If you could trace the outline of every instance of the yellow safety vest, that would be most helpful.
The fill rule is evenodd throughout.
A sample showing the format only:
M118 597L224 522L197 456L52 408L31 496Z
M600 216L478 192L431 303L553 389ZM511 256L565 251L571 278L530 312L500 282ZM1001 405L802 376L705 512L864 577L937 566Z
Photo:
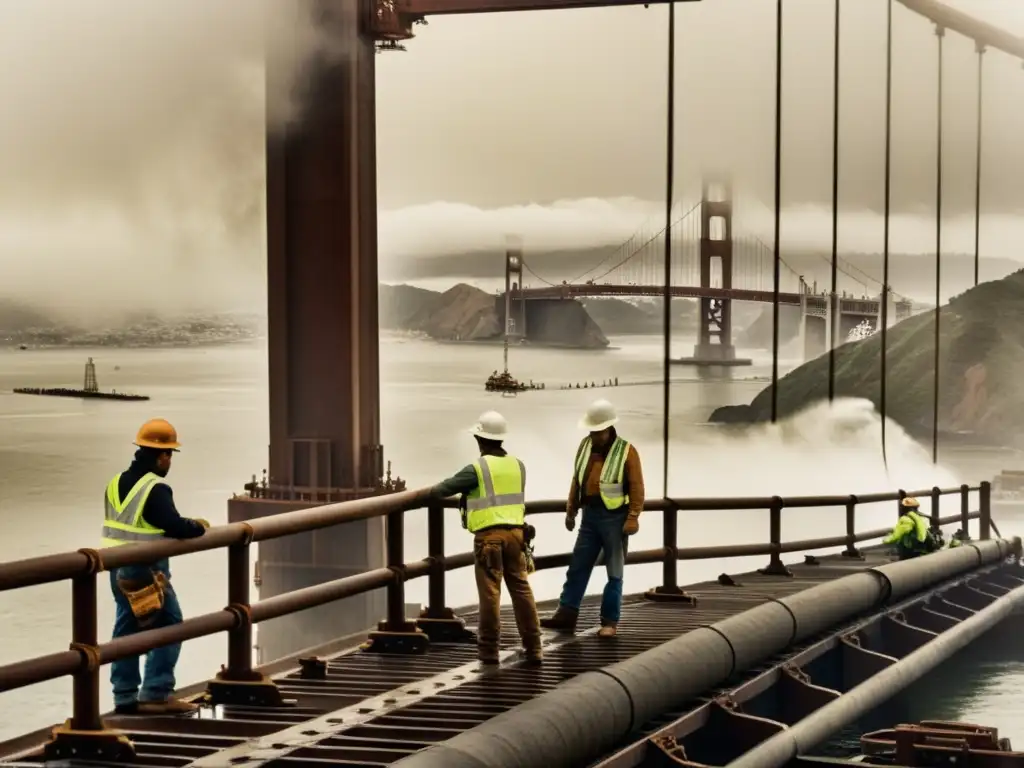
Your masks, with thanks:
M105 501L105 519L103 524L101 541L103 548L133 543L157 540L163 537L164 532L145 521L143 511L149 495L154 486L164 481L156 474L151 472L144 475L129 492L123 501L119 499L118 489L120 474L115 476L107 486Z
M599 493L605 508L609 510L616 510L629 502L623 483L626 460L630 447L630 443L617 436L605 459L599 482ZM584 476L592 449L592 439L588 437L583 440L577 453L575 470L577 485L581 495L584 491L586 478Z
M908 519L914 524L914 529L910 532L905 534L899 539L894 539L892 532L883 543L892 543L894 542L907 549L922 549L921 545L926 541L929 527L927 522L924 517L913 511L909 511L900 517L900 523L904 517Z
M525 525L525 493L526 473L525 466L521 460L509 455L503 457L483 456L473 464L477 477L477 487L466 496L466 508L467 512L466 527L472 533L497 525L520 526Z

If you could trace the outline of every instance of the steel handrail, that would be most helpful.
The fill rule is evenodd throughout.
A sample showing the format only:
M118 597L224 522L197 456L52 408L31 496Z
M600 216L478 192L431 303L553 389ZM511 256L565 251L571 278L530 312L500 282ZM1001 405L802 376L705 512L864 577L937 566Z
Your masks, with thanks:
M99 714L99 666L166 645L228 631L229 637L228 663L217 679L250 683L261 676L252 668L252 625L381 588L388 589L386 630L406 628L404 582L426 576L429 580L429 602L421 619L450 619L454 613L445 606L445 573L474 564L474 553L444 554L445 510L458 506L453 499L430 500L427 490L403 492L328 505L210 528L200 539L167 541L100 549L88 549L0 564L0 591L72 579L74 604L73 641L69 650L0 666L0 693L73 674L74 678L74 713L70 726L78 732L103 729ZM676 577L677 561L763 555L771 557L765 573L788 573L779 554L846 545L846 554L857 555L855 544L886 536L890 528L855 531L855 514L857 505L901 500L908 495L932 498L932 524L945 525L959 522L966 531L970 519L980 520L979 539L991 537L990 484L849 496L750 497L677 499L651 499L644 510L663 512L663 547L627 553L626 564L663 563L663 584L652 591L664 595L682 596ZM117 567L151 563L157 559L225 547L229 549L228 605L224 609L186 619L178 625L149 630L99 644L96 630L97 573ZM250 543L376 517L387 517L388 566L249 603ZM676 545L678 511L711 511L769 509L771 530L769 543L680 548ZM781 537L783 510L827 506L846 507L846 535L784 542ZM410 563L404 563L404 512L425 506L428 514L428 558ZM540 501L527 504L528 515L565 512L565 501ZM537 556L537 570L567 566L572 553ZM960 514L939 517L939 499L954 493L960 496ZM979 511L969 511L969 493L979 491Z

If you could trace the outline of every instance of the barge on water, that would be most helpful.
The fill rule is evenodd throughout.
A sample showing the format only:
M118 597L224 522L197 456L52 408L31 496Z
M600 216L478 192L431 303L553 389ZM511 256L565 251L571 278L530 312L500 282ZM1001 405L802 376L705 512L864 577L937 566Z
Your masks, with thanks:
M64 388L40 388L36 387L26 388L15 388L13 393L30 395L89 399L98 399L128 401L148 401L150 396L112 391L104 392L99 390L95 370L93 358L89 357L85 369L84 385L82 389Z

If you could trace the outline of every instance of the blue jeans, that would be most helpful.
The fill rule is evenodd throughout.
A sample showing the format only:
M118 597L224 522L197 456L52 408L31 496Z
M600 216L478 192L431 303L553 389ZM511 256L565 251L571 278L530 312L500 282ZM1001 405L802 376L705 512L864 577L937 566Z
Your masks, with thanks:
M627 538L622 531L629 510L625 507L615 511L607 511L601 503L585 506L560 600L560 605L578 610L586 591L592 571L603 549L608 580L603 592L601 607L601 622L617 623L620 618L623 590L623 578L627 548Z
M181 644L177 643L150 651L146 656L144 679L140 677L140 657L136 656L115 661L111 666L111 680L113 688L115 706L129 705L136 702L163 702L172 694L176 686L174 671L181 649ZM116 569L110 573L111 587L116 605L116 612L112 638L119 638L143 631L132 611L128 600L118 587L117 580L118 575L126 579L142 581L154 570L160 570L170 579L169 562L163 559L151 567L133 566ZM181 623L184 618L174 590L167 586L164 608L154 622L146 625L145 629L155 629Z

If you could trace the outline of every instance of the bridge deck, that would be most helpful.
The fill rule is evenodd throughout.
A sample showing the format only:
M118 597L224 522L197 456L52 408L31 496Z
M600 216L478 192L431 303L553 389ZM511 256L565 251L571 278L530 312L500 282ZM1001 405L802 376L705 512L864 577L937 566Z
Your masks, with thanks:
M599 602L588 598L581 611L580 628L576 637L545 633L545 663L541 669L527 668L517 662L515 626L509 611L503 611L503 665L484 669L475 660L475 646L437 643L421 656L383 656L348 650L328 660L326 679L307 679L297 670L277 677L282 693L295 704L286 708L218 707L216 711L204 707L199 717L107 717L107 724L127 732L137 750L135 765L160 767L263 766L386 766L434 742L443 741L540 694L577 675L629 658L700 626L717 622L775 598L780 598L864 568L889 562L885 553L867 551L864 562L836 555L820 558L820 565L792 565L793 578L748 573L735 576L736 587L706 581L686 588L700 600L697 606L646 601L640 596L626 597L618 636L610 640L597 638ZM14 757L8 765L37 766L43 761L39 753ZM541 610L553 610L553 600L540 604ZM469 625L476 621L475 613L464 614Z

